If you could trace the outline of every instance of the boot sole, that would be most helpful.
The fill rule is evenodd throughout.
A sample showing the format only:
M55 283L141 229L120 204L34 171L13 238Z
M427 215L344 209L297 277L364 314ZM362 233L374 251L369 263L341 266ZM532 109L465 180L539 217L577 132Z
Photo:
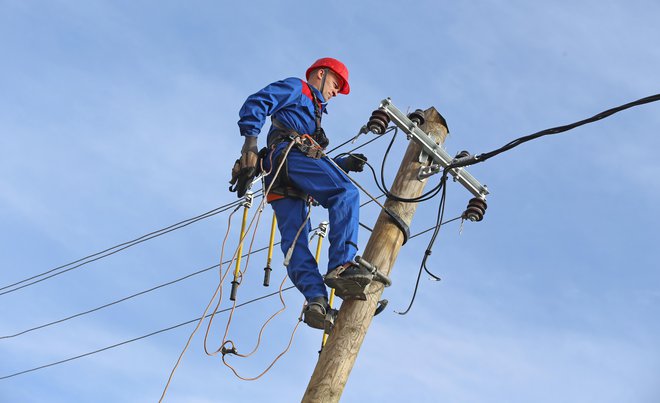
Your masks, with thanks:
M335 294L343 300L366 300L365 288L372 280L361 276L355 279L339 277L333 277L331 278L326 278L325 282L330 287L335 289Z
M325 329L325 316L323 313L315 311L307 311L304 313L304 317L303 321L309 326L316 329Z

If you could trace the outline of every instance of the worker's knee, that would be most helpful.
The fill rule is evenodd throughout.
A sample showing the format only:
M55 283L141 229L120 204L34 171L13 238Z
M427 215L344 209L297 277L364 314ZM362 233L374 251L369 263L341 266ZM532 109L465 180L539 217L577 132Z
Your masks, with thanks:
M345 187L344 193L344 197L345 197L347 202L352 202L350 203L358 202L359 200L359 191L356 186L352 183L349 182Z

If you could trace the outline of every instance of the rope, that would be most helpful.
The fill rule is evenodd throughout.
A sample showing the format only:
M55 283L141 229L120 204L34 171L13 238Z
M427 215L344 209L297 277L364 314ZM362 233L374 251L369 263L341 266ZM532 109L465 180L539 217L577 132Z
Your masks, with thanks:
M279 354L274 359L267 368L258 375L254 377L244 377L239 374L234 367L227 362L225 358L225 354L223 352L222 360L224 365L231 369L235 376L244 381L250 381L257 380L270 370L277 361L289 350L301 321L305 305L303 303L303 309L289 339L289 342L285 349ZM284 285L288 277L286 274L280 285L278 294L282 305L282 308L271 316L262 326L258 336L257 344L251 352L245 355L240 354L234 351L234 355L244 358L248 357L256 352L260 343L262 334L267 324L275 317L285 310L286 306L282 294ZM231 343L233 351L235 349L234 344L229 340L223 343L223 348L226 343Z
M218 294L221 290L224 277L223 276L205 310L197 325L191 334L174 367L171 372L163 391L159 402L162 402L166 394L175 372L189 346L192 339L199 328L210 307ZM291 142L284 151L285 152L284 156L275 173L275 178L279 175L280 171L287 156L294 144ZM264 195L259 208L262 209L266 201L267 195L270 191L273 185L272 181ZM254 221L254 216L248 227L246 234L250 229ZM236 257L236 251L232 259L232 264ZM236 306L235 301L232 309L232 313ZM228 267L228 271L231 266L231 263ZM220 272L222 269L220 263ZM212 318L215 314L215 310L212 316ZM239 241L242 242L243 238ZM219 301L220 303L221 294Z

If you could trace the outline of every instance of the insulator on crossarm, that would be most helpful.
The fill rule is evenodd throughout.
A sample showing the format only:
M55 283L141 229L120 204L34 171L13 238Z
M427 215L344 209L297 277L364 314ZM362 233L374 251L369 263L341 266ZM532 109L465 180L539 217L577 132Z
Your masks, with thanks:
M470 200L467 207L462 216L463 219L469 220L473 222L477 222L483 220L487 207L486 201L481 198L475 197Z
M368 130L376 134L380 135L384 134L390 122L390 118L386 112L380 109L376 109L378 110L373 111L368 123L367 124Z
M422 109L418 109L413 112L411 112L408 116L408 118L419 126L423 125L425 121L424 115L424 111L420 110Z

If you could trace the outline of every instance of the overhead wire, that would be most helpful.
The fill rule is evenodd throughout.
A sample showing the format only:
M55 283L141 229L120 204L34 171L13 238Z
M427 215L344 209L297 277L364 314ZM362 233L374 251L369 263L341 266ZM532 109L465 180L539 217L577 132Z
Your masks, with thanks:
M229 210L237 205L243 203L240 199L233 202L215 208L209 211L141 236L137 238L115 245L106 249L86 256L71 262L56 267L43 272L0 287L0 296L11 293L18 290L41 282L107 257L151 239L156 238L165 234L182 228L199 221ZM329 154L349 143L355 141L361 133L351 138L327 152ZM377 136L371 139L349 151L352 152L365 146L379 139L382 136ZM254 192L255 197L259 197L262 189L259 189ZM49 274L54 272L58 272L50 275ZM22 284L22 286L15 287Z
M406 310L397 313L404 315L409 312L414 302L417 293L422 271L426 271L434 280L439 281L439 277L430 272L426 264L432 251L432 247L440 230L445 205L446 193L446 183L448 174L451 169L468 166L483 162L488 159L507 151L524 143L540 137L564 132L589 123L597 121L629 108L660 100L660 93L612 108L586 119L577 122L540 131L530 135L524 136L510 142L504 146L490 152L477 155L468 155L467 157L457 158L444 168L440 183L422 196L411 198L402 198L392 194L386 186L384 179L384 172L385 162L393 144L396 133L390 142L383 158L381 169L381 180L379 184L375 177L375 170L369 165L375 180L380 190L390 198L402 202L419 202L435 197L441 190L442 194L438 210L437 223L421 263L411 300Z
M0 287L0 291L10 288L78 263L80 264L52 276L0 293L2 295L9 293L82 266L140 243L188 225L227 210L240 202L240 200L219 207L197 216L155 231L132 240L114 246L60 266L7 285ZM660 94L656 94L612 108L586 119L570 124L543 130L536 133L518 138L495 150L477 155L460 162L455 162L448 167L455 168L480 163L531 140L544 136L561 133L583 125L603 119L626 109L660 100ZM425 195L412 199L403 199L391 194L385 186L382 187L383 193L400 201L417 201ZM349 143L356 140L361 133L330 150L328 154ZM383 136L378 136L351 150L349 153L374 141ZM439 185L425 194L432 198L439 190ZM127 245L127 247L106 254L99 258L87 261L86 260ZM383 170L381 168L381 185L384 185ZM383 161L383 168L387 156L387 152ZM432 196L431 192L437 192Z
M7 339L12 338L61 323L99 311L121 303L137 297L180 282L209 271L218 268L220 264L216 264L183 276L121 298L85 311L80 312L60 319L29 328L13 334L0 336L0 339ZM437 226L432 226L420 232L410 236L409 240L434 230ZM269 246L265 246L250 252L250 254L254 254L268 250ZM463 218L459 216L455 218L442 223L444 225L456 220ZM278 245L282 242L278 241L273 243L274 247ZM363 206L372 202L370 200L360 205ZM221 263L226 264L231 262L231 260L226 260ZM312 233L318 229L318 227L312 229ZM249 254L247 253L242 256L246 258ZM371 227L366 229L372 231Z
M63 318L26 329L17 333L1 336L0 339L4 339L13 338L31 332L71 320L98 311L137 297L177 283L216 268L220 265L217 264L181 277L152 287L88 310L77 313ZM194 222L228 210L241 204L242 200L240 199L236 201L217 208L210 211L150 233L130 241L119 244L100 252L82 258L68 264L69 265L83 261L87 258L94 257L122 246L127 245L139 240L146 241L148 236L159 234L163 231L168 229L175 230L177 225L184 224L188 225ZM243 257L249 256L253 253L257 253L268 249L268 247L264 247L243 255ZM381 137L376 137L351 150L351 152L364 146ZM374 202L372 198L360 204L360 208ZM371 228L360 222L360 225L371 232ZM14 284L18 284L39 276L38 275ZM374 198L379 199L386 195L382 194ZM222 263L225 264L230 263L230 259ZM51 272L57 268L43 273L41 275ZM273 244L279 245L280 241ZM118 250L113 253L120 252Z
M25 370L13 373L5 376L1 376L0 380L3 380L61 364L109 350L144 339L169 331L176 329L183 326L208 318L213 314L209 313L207 315L176 324L138 337L127 340L89 352L51 363ZM279 290L236 305L236 309L258 301L281 294ZM410 236L411 239L435 229L435 225ZM226 308L212 313L216 315L227 312L232 308ZM290 286L282 289L282 293L295 288L295 286ZM218 267L218 265L215 265L202 271L206 271ZM442 224L447 224L461 217L457 217ZM258 251L266 250L264 247Z
M19 281L2 287L0 290L4 290L22 284L22 285L0 293L1 296L38 283L70 271L96 261L117 253L131 247L187 226L196 222L213 216L231 209L241 202L240 200L214 209L202 214L141 236L132 240L114 246L69 263ZM55 273L54 272L60 269L65 269ZM35 280L26 284L25 283L31 280Z
M419 233L412 235L411 238L419 236L430 231L435 231L430 242L421 265L420 271L420 275L422 268L428 270L426 267L426 260L430 254L428 252L432 246L438 234L440 227L445 224L458 219L458 217L440 225L437 224L442 222L442 217L444 213L444 201L446 190L444 184L446 181L446 175L449 169L465 166L473 165L481 162L500 154L528 141L547 135L561 133L579 126L599 120L618 112L635 106L660 100L660 94L655 95L640 99L608 110L600 113L590 118L571 124L548 129L526 136L521 137L511 142L500 148L487 153L483 153L473 157L469 160L457 161L449 165L444 171L440 184L424 195L413 199L402 199L398 201L420 201L423 197L434 197L441 189L443 193L438 211L438 217L436 225ZM192 323L196 321L200 321L214 314L228 311L229 309L222 310L206 315L206 311L202 317L164 329L136 338L120 343L84 354L64 360L19 372L6 376L0 377L0 380L2 380L26 373L49 367L94 354L148 337ZM82 261L88 258L93 257L108 251L113 250L114 247L78 260L40 274L0 288L0 290L4 290L31 280L68 266ZM278 294L278 293L273 293L242 304L235 305L232 309L242 306L260 299L266 298ZM161 285L149 290L133 295L136 296L151 291L166 285ZM194 273L179 279L169 283L177 282L199 273ZM415 293L407 310L403 314L407 313L414 302L414 298L416 294L416 288ZM385 186L382 190L390 197L395 195L391 195ZM134 241L130 241L123 244L117 245L117 247L129 244ZM384 185L383 174L381 170L381 181ZM286 291L295 287L291 286L281 291ZM370 142L380 137L380 136L368 141ZM118 301L116 303L121 302L129 297ZM15 291L15 289L5 292L5 293ZM203 270L205 271L217 266L212 266L211 268ZM100 308L90 311L91 312L102 308L103 307L98 307ZM175 224L167 228L173 227L178 224ZM431 196L430 196L431 192L436 192ZM204 214L197 217L201 217L208 213ZM346 142L340 146L349 143ZM71 318L81 315L75 315ZM238 202L230 203L231 205ZM337 147L330 151L334 151ZM391 143L388 149L391 148ZM0 292L0 295L5 294ZM141 239L142 237L135 240ZM419 277L417 283L419 282Z
M131 339L89 352L65 359L44 365L21 371L0 377L0 380L8 379L20 375L39 370L68 362L81 358L92 355L118 347L140 340L184 326L208 318L212 314L207 314L206 316L197 318L187 321L162 329ZM271 297L277 295L279 291L261 296L237 305L237 308ZM232 308L228 308L212 313L217 314L227 312ZM296 288L292 286L282 289L283 292Z
M568 131L583 125L595 122L627 109L649 103L660 101L660 94L657 94L639 99L607 110L599 113L591 117L569 124L546 129L532 134L520 137L495 150L488 152L463 158L455 161L446 168L449 169L473 165L480 163L518 146L524 143L544 136L556 134Z

